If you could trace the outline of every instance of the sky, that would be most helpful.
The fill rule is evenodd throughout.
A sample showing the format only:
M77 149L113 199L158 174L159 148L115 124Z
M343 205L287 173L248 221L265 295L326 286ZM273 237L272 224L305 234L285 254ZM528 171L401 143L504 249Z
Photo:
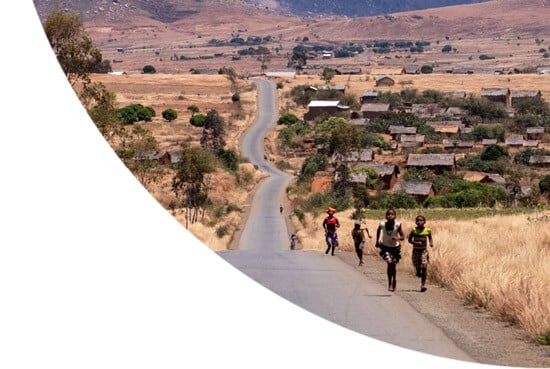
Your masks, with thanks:
M473 368L477 365L430 356L388 345L337 326L291 304L237 271L190 234L147 192L124 166L101 136L82 107L62 72L50 48L31 0L19 0L10 3L0 15L2 31L2 106L0 208L0 367L5 368L204 368L228 367L233 368L322 368L397 365L428 368Z

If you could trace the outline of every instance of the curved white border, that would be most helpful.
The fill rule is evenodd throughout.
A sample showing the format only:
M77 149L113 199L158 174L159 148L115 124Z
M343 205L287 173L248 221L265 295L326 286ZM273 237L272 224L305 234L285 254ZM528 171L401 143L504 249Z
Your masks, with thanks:
M66 81L45 37L31 0L16 0L0 13L3 47L0 64L3 75L2 122L0 201L0 366L4 368L184 368L299 368L318 368L396 366L435 368L462 368L476 365L425 355L384 344L336 326L286 302L233 269L182 228L141 186L125 168L100 135Z

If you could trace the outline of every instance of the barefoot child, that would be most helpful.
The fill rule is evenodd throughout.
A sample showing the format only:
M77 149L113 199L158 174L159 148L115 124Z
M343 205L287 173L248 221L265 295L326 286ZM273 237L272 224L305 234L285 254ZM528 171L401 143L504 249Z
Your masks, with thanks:
M400 249L401 249L400 241L404 240L404 234L400 223L395 221L396 217L396 212L393 208L386 211L386 221L380 223L377 229L376 240L376 247L380 249L379 254L387 263L388 290L392 292L396 290L396 265L399 261L401 257Z
M426 220L424 216L418 215L415 220L416 226L411 231L408 236L408 242L413 245L412 256L412 262L416 270L416 276L421 278L421 292L425 292L427 289L425 286L427 275L427 269L429 261L429 256L427 248L428 241L431 248L433 247L432 230L425 226Z
M372 238L367 228L361 228L361 220L355 220L354 227L351 233L352 238L354 243L356 253L359 259L359 266L363 266L363 249L366 241L365 232L366 231L369 238Z

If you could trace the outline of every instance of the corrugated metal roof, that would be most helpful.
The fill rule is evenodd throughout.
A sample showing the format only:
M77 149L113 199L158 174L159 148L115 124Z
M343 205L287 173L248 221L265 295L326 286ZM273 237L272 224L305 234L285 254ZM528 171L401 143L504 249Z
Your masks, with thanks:
M399 167L397 165L391 164L387 164L367 163L369 164L364 164L360 166L355 167L358 168L369 168L375 170L381 177L389 175L393 175L395 173L400 173Z
M511 91L507 88L482 88L481 91L481 95L484 96L499 96L508 95L510 92Z
M411 195L429 195L431 191L432 187L432 182L399 182L394 185L393 192L404 192Z
M550 164L550 155L532 155L529 160L529 164Z
M389 134L393 135L394 134L407 134L412 135L416 134L416 127L409 127L401 126L389 125L388 130Z
M543 132L545 131L544 127L529 127L526 129L526 133L531 134L545 133Z
M445 148L470 148L474 146L474 142L472 141L465 141L444 139L443 141L442 139L442 143Z
M390 104L382 103L366 103L361 105L361 112L373 112L388 111L390 107Z
M524 139L522 135L513 135L506 137L505 142L506 145L523 145L523 143Z
M308 107L336 107L341 103L337 100L333 101L334 100L312 100L308 105Z
M332 164L340 162L362 162L371 161L374 159L374 155L372 149L363 149L358 151L357 150L351 151L344 157L338 153L334 153L331 158L330 161Z
M455 162L455 158L454 154L409 154L407 160L407 166L454 166Z
M511 96L512 98L525 97L534 97L538 96L541 92L540 91L530 90L520 90L516 91L511 91Z

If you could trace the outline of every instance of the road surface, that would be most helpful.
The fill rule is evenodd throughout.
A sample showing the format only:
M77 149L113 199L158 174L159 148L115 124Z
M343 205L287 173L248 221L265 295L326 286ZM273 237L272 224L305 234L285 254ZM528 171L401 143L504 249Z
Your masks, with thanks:
M255 123L243 138L241 150L243 155L270 175L260 186L255 194L249 216L241 235L238 250L224 251L217 253L225 260L251 278L291 302L315 314L341 326L379 340L417 351L458 360L475 361L464 352L437 327L398 296L388 291L385 286L367 277L338 258L319 252L291 251L289 247L289 236L284 218L279 211L279 205L282 201L285 188L291 177L277 169L263 158L263 138L276 120L276 90L271 81L256 80L259 93L259 113Z

